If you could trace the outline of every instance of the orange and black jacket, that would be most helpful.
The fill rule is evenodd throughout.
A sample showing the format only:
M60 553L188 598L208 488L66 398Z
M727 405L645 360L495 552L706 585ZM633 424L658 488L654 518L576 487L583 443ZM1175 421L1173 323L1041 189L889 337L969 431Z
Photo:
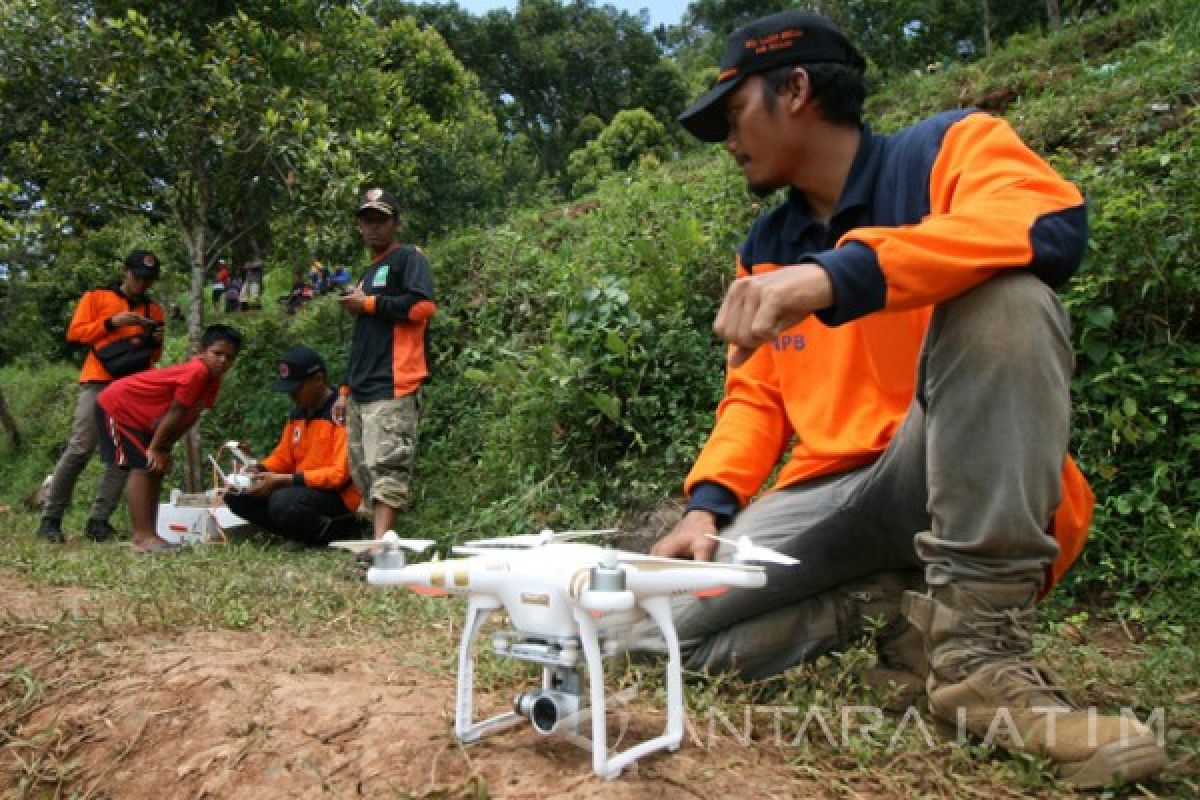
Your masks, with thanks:
M338 395L331 391L326 401L312 416L307 416L301 407L293 407L275 450L260 462L265 471L282 474L293 474L293 485L337 492L349 511L357 510L361 496L352 482L348 465L347 434L345 426L333 422L332 409Z
M978 285L1003 270L1025 270L1057 289L1075 272L1087 242L1086 206L1080 192L1025 146L1004 120L970 110L943 113L891 136L877 136L866 129L842 195L827 228L811 216L804 196L795 190L783 204L757 218L738 254L737 277L762 273L805 261L822 264L833 283L835 304L791 328L728 373L715 427L685 482L690 508L702 508L727 519L751 500L791 445L774 486L780 488L864 466L880 456L902 423L914 394L919 352L935 305ZM1062 501L1051 526L1061 551L1048 576L1056 581L1083 549L1095 498L1075 463L1068 456L1063 465Z
M417 390L427 376L426 335L428 320L436 312L430 264L418 247L398 244L372 263L357 284L367 296L364 311L356 319L345 383L356 401L367 402L409 395Z
M140 326L111 327L111 319L118 314L131 310L164 324L165 316L162 306L147 298L133 299L123 293L120 282L109 286L88 291L81 298L67 330L66 338L70 342L89 346L89 351L84 362L79 379L79 383L110 382L114 379L95 355L95 350L123 338L148 335L146 330ZM160 346L153 354L152 363L158 363L162 354Z

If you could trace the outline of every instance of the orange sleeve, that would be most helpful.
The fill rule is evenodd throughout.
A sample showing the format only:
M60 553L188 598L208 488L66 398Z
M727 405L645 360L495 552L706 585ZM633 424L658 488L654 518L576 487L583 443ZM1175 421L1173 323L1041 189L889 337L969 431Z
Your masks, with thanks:
M839 247L849 242L863 243L873 251L886 283L886 309L911 309L940 302L982 283L1003 268L1033 268L1036 274L1071 274L1086 242L1086 223L1080 225L1076 217L1084 214L1081 192L1026 146L1004 120L980 112L965 117L947 130L929 177L930 214L916 224L894 227L864 227L851 230L838 243ZM1061 225L1061 237L1038 235L1046 224ZM1063 214L1061 222L1052 218Z
M92 345L112 333L104 324L111 315L102 299L96 291L88 291L80 299L67 330L66 336L67 340L74 343Z
M685 481L685 492L690 494L693 487L700 482L715 482L736 494L740 508L744 507L761 488L774 469L793 433L787 418L775 371L771 347L760 347L746 362L728 371L724 395L717 409L714 428ZM739 262L738 277L746 275Z
M285 426L274 450L259 462L264 471L282 474L290 474L296 471L290 444L293 424L290 420Z

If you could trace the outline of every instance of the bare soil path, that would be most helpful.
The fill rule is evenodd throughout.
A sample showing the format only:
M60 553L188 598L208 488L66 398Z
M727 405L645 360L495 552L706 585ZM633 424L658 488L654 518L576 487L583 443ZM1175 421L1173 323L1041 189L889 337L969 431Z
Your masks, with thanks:
M5 703L25 703L19 726L0 737L0 786L11 785L11 797L57 796L64 786L75 796L94 798L435 798L752 798L824 796L818 786L769 750L738 747L720 748L687 741L679 754L652 756L614 782L592 776L589 753L559 738L543 738L522 726L465 748L452 736L454 676L413 668L397 668L393 642L336 645L279 634L230 631L130 632L119 621L79 640L58 622L105 605L104 593L37 586L13 577L0 577L0 673L24 676L24 691L10 692ZM644 737L661 729L663 716L648 704L631 712L626 737ZM510 698L482 695L483 712L496 713ZM409 652L405 661L420 662L420 653Z

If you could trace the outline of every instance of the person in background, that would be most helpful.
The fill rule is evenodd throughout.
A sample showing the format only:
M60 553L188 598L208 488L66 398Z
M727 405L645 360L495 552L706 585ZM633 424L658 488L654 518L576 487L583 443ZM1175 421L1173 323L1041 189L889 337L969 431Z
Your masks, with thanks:
M304 346L289 348L278 361L278 378L272 385L273 390L288 393L295 405L273 452L247 471L256 476L252 487L239 493L225 493L225 503L235 514L278 536L310 546L323 546L352 532L358 522L355 513L362 497L351 480L348 462L346 427L334 422L332 412L338 395L328 384L325 362L315 350Z
M241 301L243 282L243 278L238 270L235 272L228 282L225 294L225 311L228 313L236 312L241 310Z
M222 259L218 259L215 266L213 283L212 284L212 302L214 310L219 311L221 308L221 300L230 279L230 273L225 261Z
M351 281L351 276L349 270L343 265L337 265L331 275L331 283L335 291L341 292L346 289L349 285Z
M729 344L726 386L713 430L684 484L690 500L683 518L652 550L655 555L712 559L719 527L800 559L792 568L770 567L767 589L675 601L675 618L690 668L776 672L845 642L867 594L909 635L905 666L924 675L930 710L939 718L990 738L997 720L1009 731L996 742L1052 759L1064 779L1084 788L1148 777L1163 769L1167 758L1153 731L1139 722L1077 710L1051 673L1032 659L1034 607L1082 550L1095 498L1068 452L1072 358L1068 315L1054 293L1077 269L1087 245L1086 207L1080 192L1026 146L1004 120L970 109L943 112L891 135L878 135L862 122L865 61L838 28L818 15L787 10L752 22L729 35L716 84L679 117L685 129L704 141L723 142L756 195L787 189L786 200L754 221L737 255L736 272L713 327ZM757 495L778 467L772 489ZM914 567L927 586L911 585Z
M263 262L256 259L246 263L244 269L244 284L242 288L240 300L242 309L261 309L261 299L263 275Z
M66 334L68 341L89 347L79 378L79 390L70 436L65 450L55 466L39 525L38 536L52 542L63 543L62 517L70 501L78 478L96 449L98 436L94 413L97 395L116 378L152 367L161 357L165 318L163 306L149 298L148 292L160 275L160 263L154 254L145 250L134 250L124 259L123 280L86 292L79 301ZM102 474L85 529L85 535L94 542L114 538L115 532L109 521L124 489L126 472L110 466ZM124 349L108 360L113 372L106 366L100 355Z
M394 527L398 514L408 508L415 456L419 411L419 391L428 373L425 344L426 326L436 310L430 264L419 248L395 241L401 225L398 201L382 189L369 189L357 204L357 228L373 260L353 290L339 297L340 306L355 319L350 356L333 419L347 424L352 475L371 514L375 539Z
M133 530L132 548L135 553L154 553L172 549L176 546L157 536L158 503L163 478L172 468L171 448L197 421L201 412L215 405L222 378L235 362L243 341L241 333L228 325L216 324L206 328L201 339L201 350L195 357L183 363L139 373L113 382L98 395L95 409L102 458L105 463L130 472L125 492Z

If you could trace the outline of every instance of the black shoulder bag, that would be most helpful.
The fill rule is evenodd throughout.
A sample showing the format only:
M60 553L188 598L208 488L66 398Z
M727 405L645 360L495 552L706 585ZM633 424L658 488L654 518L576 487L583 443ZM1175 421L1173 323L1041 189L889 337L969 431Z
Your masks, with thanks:
M151 365L154 352L158 346L148 331L119 339L102 347L93 347L93 351L108 373L116 379L145 370ZM144 316L149 317L149 305L147 301L144 305Z

